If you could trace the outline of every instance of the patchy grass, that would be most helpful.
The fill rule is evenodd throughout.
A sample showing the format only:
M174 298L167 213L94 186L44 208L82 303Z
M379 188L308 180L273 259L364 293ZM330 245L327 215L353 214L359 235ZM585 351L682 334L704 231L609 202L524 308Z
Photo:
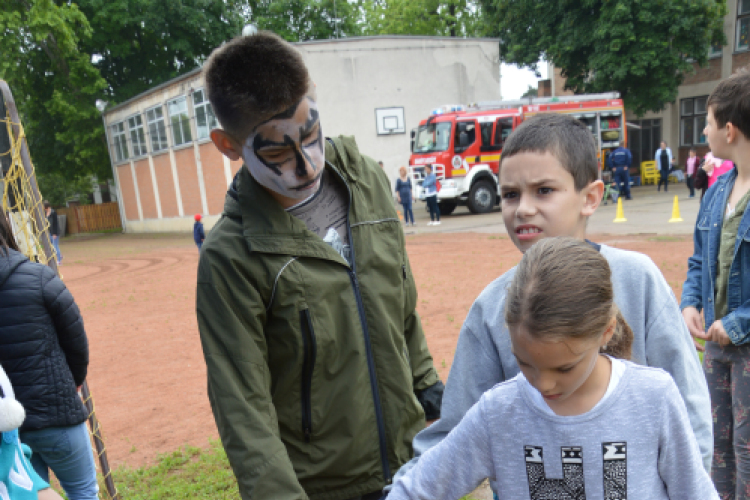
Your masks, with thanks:
M193 499L198 498L205 500L240 500L236 480L228 462L225 451L218 440L212 440L208 451L196 447L186 446L174 452L160 456L156 465L137 469L119 468L113 472L113 477L121 498L129 500ZM100 488L104 491L104 484L100 480Z

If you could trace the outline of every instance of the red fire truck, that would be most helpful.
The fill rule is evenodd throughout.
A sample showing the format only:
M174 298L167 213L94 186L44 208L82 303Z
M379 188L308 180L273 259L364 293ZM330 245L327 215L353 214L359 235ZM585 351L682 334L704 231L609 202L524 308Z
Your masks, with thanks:
M604 164L609 151L627 143L627 130L623 103L618 93L596 94L488 102L468 106L451 105L438 108L412 132L411 155L409 162L410 175L416 196L421 197L421 184L425 165L431 165L441 184L438 197L441 214L451 214L458 205L466 205L472 213L488 213L500 200L498 177L503 144L512 131L528 117L541 113L566 113L582 121L592 133L597 143L600 165Z

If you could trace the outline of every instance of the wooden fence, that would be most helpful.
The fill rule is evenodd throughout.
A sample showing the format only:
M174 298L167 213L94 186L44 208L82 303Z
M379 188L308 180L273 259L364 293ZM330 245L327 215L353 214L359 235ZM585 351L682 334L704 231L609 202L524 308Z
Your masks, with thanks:
M108 203L68 207L59 209L58 213L67 215L67 230L69 234L122 229L118 203Z

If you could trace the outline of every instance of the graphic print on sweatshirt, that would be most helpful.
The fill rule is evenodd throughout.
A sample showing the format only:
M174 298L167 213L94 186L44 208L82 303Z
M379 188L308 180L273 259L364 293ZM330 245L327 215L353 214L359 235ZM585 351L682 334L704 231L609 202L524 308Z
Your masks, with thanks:
M543 460L543 448L536 446L525 446L525 459L529 490L531 500L586 500L583 455L582 447L573 446L561 447L561 457L563 469L563 479L551 479L546 477ZM602 443L603 461L603 487L605 500L627 500L627 484L626 443L622 442L608 442Z

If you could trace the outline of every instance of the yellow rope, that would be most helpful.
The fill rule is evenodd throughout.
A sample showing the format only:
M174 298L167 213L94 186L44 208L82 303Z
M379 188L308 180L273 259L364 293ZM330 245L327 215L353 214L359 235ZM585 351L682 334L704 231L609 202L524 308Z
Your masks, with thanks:
M34 175L33 169L30 178L24 169L21 158L21 147L26 139L22 125L11 122L10 118L0 119L0 126L6 127L10 141L10 149L4 152L0 152L0 156L10 156L11 164L9 171L3 173L0 177L2 184L2 211L8 215L13 233L20 250L31 260L47 264L52 257L45 255L42 244L42 238L50 238L47 229L48 225L46 218L41 221L42 227L38 227L33 216L36 210L41 209L42 199L35 200L32 195L31 182ZM13 126L18 127L19 132L17 138L13 132Z

